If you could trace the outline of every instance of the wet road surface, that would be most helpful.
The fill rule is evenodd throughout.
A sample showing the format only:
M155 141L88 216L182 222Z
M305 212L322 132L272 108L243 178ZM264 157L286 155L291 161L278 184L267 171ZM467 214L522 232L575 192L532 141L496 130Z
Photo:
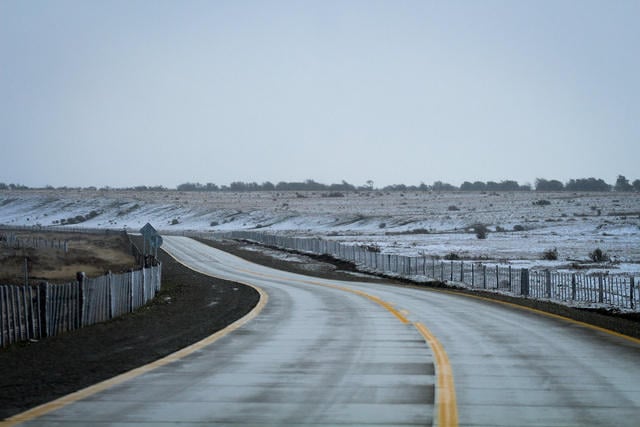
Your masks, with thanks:
M313 425L442 425L505 426L638 425L640 413L640 343L573 322L498 303L437 291L367 283L340 282L307 277L260 267L183 237L166 237L164 248L180 261L197 270L226 279L259 286L268 296L268 302L254 320L190 355L30 420L25 425ZM446 366L437 366L433 353L413 322L426 325L447 352ZM434 386L445 368L452 370L455 389L446 393ZM367 292L390 304L411 322L405 323L381 304L345 289ZM445 422L439 410L444 398L453 399L456 413Z

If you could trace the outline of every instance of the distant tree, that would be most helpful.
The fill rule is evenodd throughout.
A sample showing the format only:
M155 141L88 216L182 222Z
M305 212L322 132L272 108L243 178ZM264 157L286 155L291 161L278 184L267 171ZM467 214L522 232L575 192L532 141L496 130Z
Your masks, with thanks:
M572 179L565 185L565 189L569 191L580 191L603 192L607 192L611 190L611 185L608 184L601 179L591 178Z
M434 182L431 188L434 191L439 192L450 191L454 191L458 190L458 188L448 183L445 183L441 181L438 181Z
M272 183L268 181L267 181L263 183L262 182L261 189L264 191L271 191L275 190L275 185Z
M332 184L329 186L329 190L332 191L353 191L356 189L354 185L350 184L344 180L342 180L341 184Z
M0 190L7 190L9 188L7 184L3 183L0 183Z
M407 188L405 184L393 184L391 185L386 186L382 189L385 191L406 191Z
M540 178L537 178L535 182L535 187L536 191L564 191L564 184L557 180L548 180Z
M468 181L464 181L461 185L460 188L461 191L473 191L473 185L472 183Z
M247 183L239 181L234 181L236 182L232 182L229 186L229 191L238 192L257 191L259 188L258 183L254 182Z
M30 188L24 185L11 183L8 187L12 190L26 190Z
M633 186L631 185L626 177L620 174L617 178L616 183L614 187L614 191L623 192L633 191Z
M500 191L519 191L520 189L518 182L511 180L504 180L506 181L502 181L499 185Z
M184 183L178 185L177 188L178 191L197 191L201 189L202 185L199 183Z
M632 184L634 191L640 191L640 179L635 179Z
M498 183L493 181L487 181L485 187L487 191L497 191L498 189Z

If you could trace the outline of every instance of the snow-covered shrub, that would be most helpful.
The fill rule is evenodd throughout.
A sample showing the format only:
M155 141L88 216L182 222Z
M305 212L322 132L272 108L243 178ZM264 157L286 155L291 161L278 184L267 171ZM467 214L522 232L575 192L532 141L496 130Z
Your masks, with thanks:
M549 249L544 251L542 255L542 259L545 260L557 260L558 258L558 253L557 248L553 248L555 249Z
M610 261L610 258L608 254L604 252L599 248L597 248L589 254L589 258L594 262L605 262Z

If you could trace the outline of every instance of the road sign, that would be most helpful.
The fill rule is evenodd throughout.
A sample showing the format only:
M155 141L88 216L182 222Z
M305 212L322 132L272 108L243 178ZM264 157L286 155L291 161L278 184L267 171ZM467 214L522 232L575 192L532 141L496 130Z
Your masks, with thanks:
M157 256L157 249L161 246L163 242L162 238L151 224L149 222L139 230L142 235L144 239L143 255L147 255L147 247L150 253Z
M158 235L158 234L154 227L149 223L145 224L140 230L140 233L147 239L151 238L153 236Z

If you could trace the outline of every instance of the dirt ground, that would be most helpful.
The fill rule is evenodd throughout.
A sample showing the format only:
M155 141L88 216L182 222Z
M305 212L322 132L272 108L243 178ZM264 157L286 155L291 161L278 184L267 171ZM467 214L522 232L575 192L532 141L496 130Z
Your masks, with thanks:
M94 234L54 232L16 231L0 229L0 284L25 284L25 258L28 258L28 279L30 283L45 281L62 283L75 280L77 272L82 271L90 277L102 275L107 270L117 273L125 271L137 265L131 252L129 240L125 234L117 232ZM24 245L8 244L11 238L18 239L23 242L28 242L28 246L34 246L37 241L37 247L24 247ZM67 250L63 250L65 241Z
M163 265L163 289L154 301L137 312L115 320L35 343L24 343L0 350L0 419L10 416L162 357L209 335L229 324L251 310L258 301L258 294L251 288L201 275L180 265L163 252L161 258ZM363 280L352 264L332 260L326 257L301 257L297 255L290 259L266 253L260 249L235 242L225 241L210 244L255 262L272 267L314 276L347 280ZM566 307L527 300L513 301L612 329L640 338L640 323L633 319L571 309ZM371 277L366 280L377 280L413 287L417 286L384 278ZM208 304L214 300L219 302L212 307Z

